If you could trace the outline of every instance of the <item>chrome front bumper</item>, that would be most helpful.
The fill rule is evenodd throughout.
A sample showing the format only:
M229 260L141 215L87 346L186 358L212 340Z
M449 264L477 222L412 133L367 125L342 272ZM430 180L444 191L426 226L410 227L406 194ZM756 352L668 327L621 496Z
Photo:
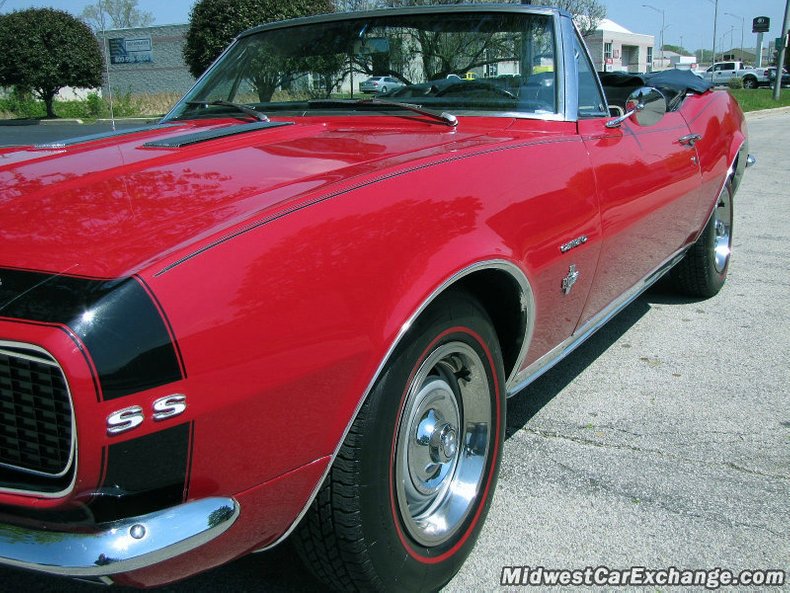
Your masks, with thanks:
M60 575L76 577L101 577L131 571L159 563L194 549L212 540L227 530L239 516L240 508L235 499L218 497L198 500L145 515L97 526L96 530L88 533L59 532L31 529L0 523L0 564Z

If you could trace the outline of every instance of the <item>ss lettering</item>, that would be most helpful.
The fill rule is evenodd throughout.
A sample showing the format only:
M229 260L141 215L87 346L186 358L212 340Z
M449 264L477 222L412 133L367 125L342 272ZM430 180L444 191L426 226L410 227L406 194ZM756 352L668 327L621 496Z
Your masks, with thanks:
M153 408L154 412L152 417L156 421L164 420L182 414L186 409L186 396L182 394L175 394L173 395L164 397L157 400L153 404Z
M128 431L142 424L144 418L143 409L139 406L132 406L113 413L108 416L107 421L107 434L113 435Z
M107 435L116 435L133 429L141 425L145 418L143 407L135 405L117 411L107 416ZM182 394L174 394L154 400L153 407L152 419L157 422L177 416L183 413L187 408L186 396Z

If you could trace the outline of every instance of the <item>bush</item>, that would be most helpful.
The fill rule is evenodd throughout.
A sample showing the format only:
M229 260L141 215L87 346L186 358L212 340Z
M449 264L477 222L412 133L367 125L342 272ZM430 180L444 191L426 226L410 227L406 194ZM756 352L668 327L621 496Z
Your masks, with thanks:
M97 40L87 25L73 16L63 11L47 8L31 9L0 15L0 85L16 87L31 92L44 101L46 117L55 117L53 105L55 97L60 89L67 86L78 87L93 87L101 84L102 58Z
M743 89L743 77L732 77L728 82L728 88L737 90L738 89Z
M113 94L113 114L116 118L160 116L168 112L181 96L176 93L146 94L134 95L129 91L121 93L116 90ZM92 91L84 100L54 101L54 105L60 117L84 119L110 118L109 101ZM0 98L0 118L45 118L46 110L44 102L34 98L30 93L12 91L6 97Z
M102 116L105 108L102 98L96 92L92 92L87 95L85 102L87 110L91 117L98 118Z
M16 117L25 118L39 118L45 116L45 109L43 103L34 99L31 92L16 88L13 89L6 98L0 100L0 111L11 114Z

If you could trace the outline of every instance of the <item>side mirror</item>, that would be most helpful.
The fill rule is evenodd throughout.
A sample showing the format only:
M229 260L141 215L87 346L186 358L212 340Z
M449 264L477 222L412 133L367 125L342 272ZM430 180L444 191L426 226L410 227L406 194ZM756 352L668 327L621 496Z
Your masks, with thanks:
M667 110L667 102L664 96L658 89L651 87L641 87L630 94L625 103L626 111L624 115L606 123L606 128L615 128L620 126L625 120L630 118L633 122L640 126L649 126L654 125L660 121Z

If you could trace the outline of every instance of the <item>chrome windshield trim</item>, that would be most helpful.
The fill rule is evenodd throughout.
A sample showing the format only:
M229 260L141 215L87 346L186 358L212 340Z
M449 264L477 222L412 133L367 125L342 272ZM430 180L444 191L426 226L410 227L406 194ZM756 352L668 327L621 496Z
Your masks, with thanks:
M507 396L511 398L564 359L615 316L630 304L682 259L689 246L684 246L620 297L611 303L588 321L564 341L517 374Z
M62 375L69 402L71 422L71 446L67 463L62 471L55 473L49 473L25 468L10 464L0 462L0 466L22 473L39 477L55 479L63 477L72 471L72 479L67 487L60 491L54 492L47 492L39 490L17 489L0 486L0 493L22 494L26 495L30 494L43 498L59 498L71 492L75 485L77 470L77 433L75 413L72 392L65 372L54 356L45 349L33 344L4 340L0 340L0 354L18 358L57 368ZM40 357L18 352L19 349L40 354Z
M525 335L519 357L511 373L511 379L506 381L505 392L511 380L515 379L516 373L526 356L532 336L535 307L534 295L526 275L516 264L510 261L497 259L478 262L460 270L447 279L432 291L401 327L396 337L385 354L358 403L322 475L303 508L286 531L272 543L256 551L261 552L271 549L286 539L294 530L308 510L324 482L360 410L393 353L415 321L436 298L461 279L475 272L485 270L501 270L510 274L518 283L522 290L522 310L526 317Z
M346 20L356 20L397 16L408 16L426 14L449 13L453 14L468 13L502 13L506 12L541 15L569 15L565 11L548 7L511 4L513 5L479 4L462 5L455 4L451 5L431 5L394 8L387 8L356 12L333 13L297 18L256 26L240 33L236 39L239 39L262 32L278 29L293 27L307 24L328 23Z
M233 525L240 513L240 507L234 499L217 497L198 500L160 511L98 526L96 531L74 533L32 529L0 523L0 564L63 576L86 577L100 577L140 569L169 559L194 549L216 538Z
M200 76L190 88L160 121L160 125L172 121L180 121L176 116L187 99L191 97L194 90L210 77L217 66L241 39L259 33L311 24L329 23L348 20L444 13L508 13L540 15L553 17L556 62L564 68L564 76L556 78L556 113L540 114L525 112L493 112L470 110L451 109L453 115L493 117L505 117L551 121L578 121L576 110L569 110L568 97L576 95L568 90L576 88L573 78L576 74L575 65L572 72L568 72L566 53L573 55L573 48L563 47L562 40L567 33L564 29L576 30L569 13L561 9L539 6L513 4L513 5L480 4L454 5L430 5L380 9L356 12L332 13L297 18L260 25L241 32Z

